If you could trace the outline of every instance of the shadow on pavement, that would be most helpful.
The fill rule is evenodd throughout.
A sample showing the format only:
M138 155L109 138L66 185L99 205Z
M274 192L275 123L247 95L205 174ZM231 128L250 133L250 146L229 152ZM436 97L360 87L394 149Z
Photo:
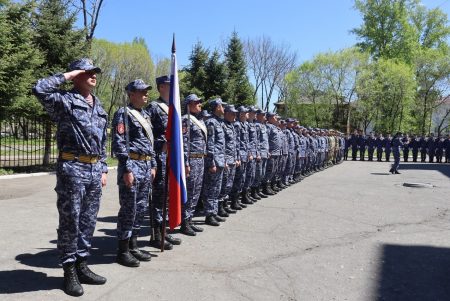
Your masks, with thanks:
M88 260L88 264L92 265L101 264L110 264L115 262L116 255L117 241L116 237L93 237L92 244L91 255ZM59 253L56 248L54 249L45 249L45 250L34 254L28 253L20 254L15 257L17 261L24 265L32 267L49 268L61 268L59 261ZM56 244L55 239L50 242Z
M450 300L450 249L426 246L383 245L378 274L378 281L375 294L378 301L397 301L406 300L410 301L441 300Z
M385 173L369 173L372 175L390 175L392 174L387 172Z
M399 170L435 170L440 172L444 175L450 178L450 164L438 163L402 163L401 161Z
M18 293L39 291L57 289L61 289L63 280L61 272L61 277L48 277L46 273L22 269L24 270L0 271L0 294L9 294Z

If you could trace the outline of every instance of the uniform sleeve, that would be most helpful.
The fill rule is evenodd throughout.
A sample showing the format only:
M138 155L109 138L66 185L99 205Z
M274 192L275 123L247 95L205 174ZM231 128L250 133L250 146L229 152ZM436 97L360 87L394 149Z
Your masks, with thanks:
M127 151L125 131L124 116L124 109L119 109L115 114L112 122L113 134L112 149L114 154L118 159L120 164L123 164L126 168L127 172L132 172L131 165L131 160L129 160L129 156ZM152 166L153 168L153 161ZM156 166L156 161L155 164Z
M50 116L53 121L57 122L61 116L61 112L64 107L64 102L63 91L59 90L59 86L66 81L65 76L61 73L60 73L53 76L46 78L38 80L36 84L32 89L33 94L37 97L39 101L44 107L46 111Z
M215 156L215 128L213 123L209 121L206 125L208 134L208 137L206 145L206 153L207 153L205 161L205 165L208 167L214 167L215 165L215 160L214 162Z
M102 140L103 140L101 152L100 157L100 161L102 165L102 173L108 173L108 168L106 160L107 159L106 146L107 142L108 144L108 135L107 131L108 127L108 118L106 118L106 120L105 127L103 131L103 135Z
M188 151L189 145L188 146L189 141L188 137L188 121L186 117L183 117L182 120L182 124L183 142L183 146L184 156L185 166L188 167L189 165Z

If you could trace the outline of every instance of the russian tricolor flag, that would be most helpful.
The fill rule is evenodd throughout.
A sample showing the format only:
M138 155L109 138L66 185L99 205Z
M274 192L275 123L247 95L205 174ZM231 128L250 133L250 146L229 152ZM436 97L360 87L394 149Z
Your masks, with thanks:
M183 151L183 139L182 134L181 109L179 87L175 49L175 38L172 45L170 94L169 105L168 123L166 133L166 137L168 144L167 172L168 182L167 191L169 199L168 203L169 215L169 225L170 229L173 229L181 223L181 204L186 203L187 197L185 171L185 167Z

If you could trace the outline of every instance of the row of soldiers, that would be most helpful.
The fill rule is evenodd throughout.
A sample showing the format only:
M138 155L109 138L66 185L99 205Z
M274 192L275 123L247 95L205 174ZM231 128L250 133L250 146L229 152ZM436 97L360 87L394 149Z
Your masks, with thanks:
M204 230L192 223L192 216L201 193L206 215L205 223L217 227L227 214L236 212L260 198L271 195L312 173L343 160L345 143L342 133L301 127L295 119L282 120L274 113L264 112L254 107L241 107L237 109L218 98L210 101L211 117L204 122L201 117L201 99L194 95L189 95L184 101L188 114L183 117L188 201L183 205L181 230L184 234L193 235ZM107 183L106 145L107 141L108 116L99 99L92 93L96 85L97 74L102 70L89 59L83 58L71 63L67 71L39 80L33 88L33 92L57 126L56 136L59 153L56 170L56 188L59 219L57 234L57 244L64 273L64 291L70 296L81 296L85 292L81 284L101 285L106 283L106 278L93 272L87 264L101 199L102 189ZM113 131L112 149L118 161L117 180L120 207L117 222L118 247L116 260L119 264L130 267L138 267L141 261L151 261L151 254L138 248L137 240L145 213L149 211L152 230L151 246L168 250L181 243L181 239L162 231L163 207L167 195L165 181L167 143L165 136L168 119L168 106L170 90L170 77L164 76L156 78L156 86L160 97L148 104L148 91L153 87L138 79L129 83L125 88L128 98L128 103L115 112L112 123ZM71 80L74 87L70 90L62 90L60 86Z
M432 133L426 136L412 135L405 134L402 138L402 149L404 162L408 162L411 153L413 162L417 162L419 157L421 163L426 161L428 155L428 162L446 163L450 163L450 135L437 137ZM359 155L359 160L364 161L366 157L366 152L369 161L374 161L375 150L377 161L382 161L383 153L385 156L385 160L389 162L392 152L392 145L393 137L389 134L385 137L381 134L372 133L366 137L362 132L355 131L351 136L346 136L345 141L345 161L348 157L348 152L351 148L351 157L354 162Z
M212 114L202 114L202 100L193 93L185 98L184 103L188 113L183 116L183 126L186 168L188 174L187 183L188 200L183 209L182 233L193 236L202 231L192 221L199 199L203 200L205 219L206 224L216 226L231 214L263 198L273 195L281 189L300 181L306 175L342 161L345 143L342 134L332 130L313 129L300 126L297 120L290 118L283 120L276 113L266 112L253 106L240 106L236 109L234 105L224 103L219 97L208 102Z

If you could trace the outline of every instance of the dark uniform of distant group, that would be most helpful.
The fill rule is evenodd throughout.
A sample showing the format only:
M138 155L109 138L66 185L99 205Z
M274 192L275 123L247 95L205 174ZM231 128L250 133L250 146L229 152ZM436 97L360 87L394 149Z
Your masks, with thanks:
M394 158L398 152L399 160L402 155L404 162L408 162L411 158L413 162L446 163L450 163L450 135L437 137L432 133L429 135L423 136L398 133L393 136L390 133L383 137L383 134L376 134L372 133L366 137L362 132L355 131L352 135L345 138L345 149L344 156L346 161L350 150L351 158L354 162L359 156L359 160L363 161L367 160L373 162L375 158L379 162L383 161L391 162L391 154Z
M305 127L292 118L282 119L276 113L266 112L254 106L241 106L237 108L217 98L208 101L210 112L202 110L202 99L191 93L183 101L186 113L182 118L187 189L187 202L182 205L182 221L180 232L193 237L204 230L192 221L196 215L205 215L205 225L218 226L229 216L300 181L305 177L329 167L342 162L346 153L344 135L338 131ZM61 255L60 259L64 272L64 291L71 296L81 296L84 292L82 284L105 284L107 279L90 271L87 263L102 193L101 187L106 185L106 150L108 119L99 99L92 94L100 68L93 65L91 60L84 58L70 64L69 70L38 81L32 90L57 126L57 143L60 154L57 165L57 183L56 188L59 219L57 247ZM118 213L117 230L118 247L116 260L119 264L129 267L138 267L142 261L151 261L151 254L138 248L137 240L145 214L149 212L152 231L151 246L168 250L181 243L181 239L168 234L163 237L163 206L166 201L165 171L167 143L165 136L168 118L168 107L170 79L167 75L156 78L156 88L161 97L147 104L147 93L152 87L139 79L130 82L125 88L128 99L128 103L115 112L112 123L113 135L112 150L118 161L117 179L120 209ZM71 91L60 90L60 85L67 81L73 81L74 87Z

